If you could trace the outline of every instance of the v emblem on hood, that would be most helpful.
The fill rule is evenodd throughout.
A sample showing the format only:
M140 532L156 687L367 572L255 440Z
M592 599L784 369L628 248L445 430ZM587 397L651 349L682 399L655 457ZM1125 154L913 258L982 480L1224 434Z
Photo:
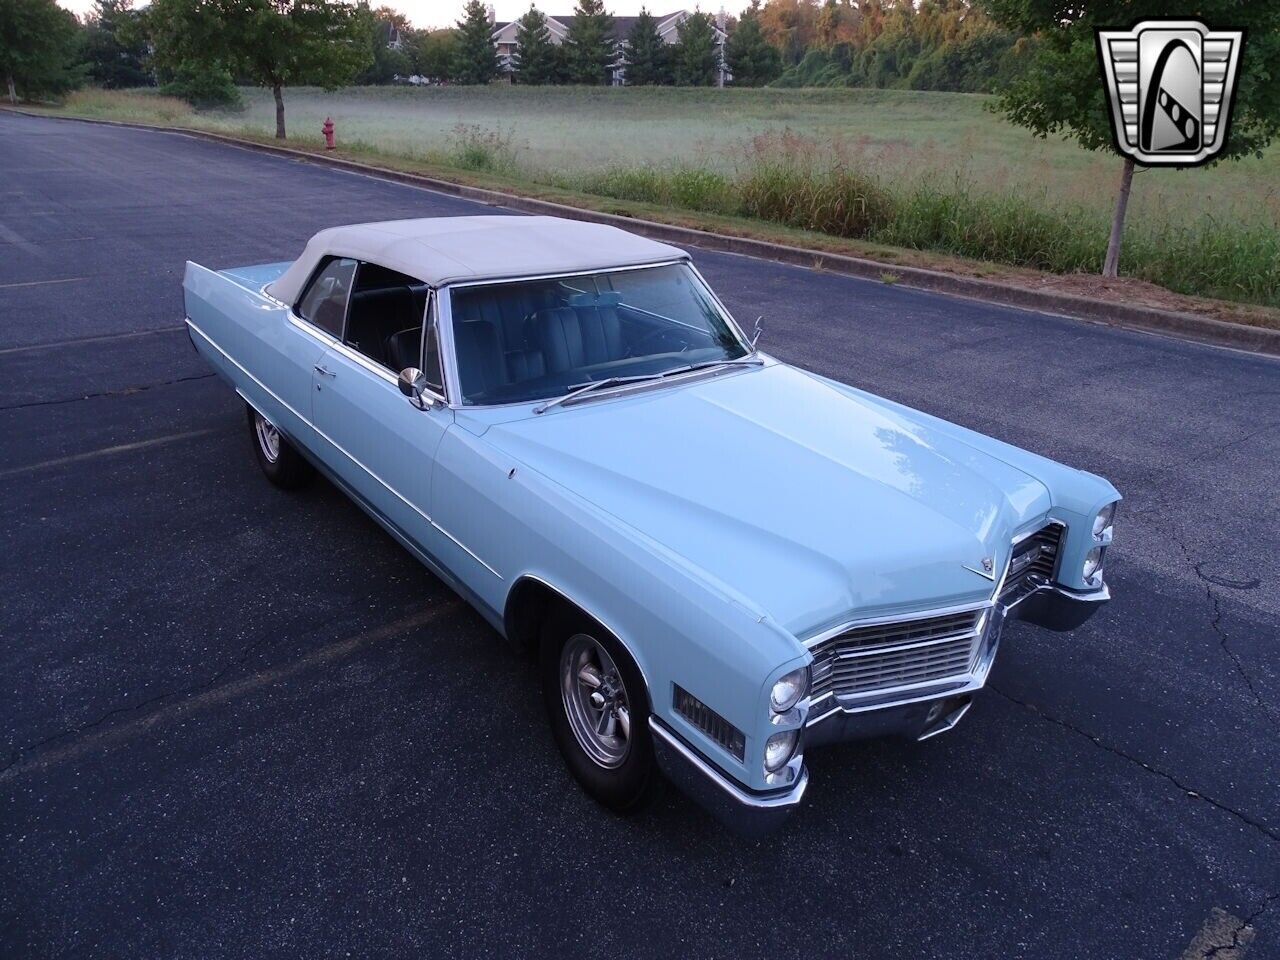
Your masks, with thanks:
M979 565L961 564L965 568L986 578L993 581L995 580L994 565L994 557L983 557Z

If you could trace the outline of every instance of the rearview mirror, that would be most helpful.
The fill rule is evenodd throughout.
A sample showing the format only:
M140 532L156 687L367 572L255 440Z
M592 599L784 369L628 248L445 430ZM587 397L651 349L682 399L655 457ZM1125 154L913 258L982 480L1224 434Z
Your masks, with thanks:
M429 384L424 374L417 368L410 367L402 370L399 375L398 384L400 392L408 398L420 409L425 410L434 404L434 400L424 396Z

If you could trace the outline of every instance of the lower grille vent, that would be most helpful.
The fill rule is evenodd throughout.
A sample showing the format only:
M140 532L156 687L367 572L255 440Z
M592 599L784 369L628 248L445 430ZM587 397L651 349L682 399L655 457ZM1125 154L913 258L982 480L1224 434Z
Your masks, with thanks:
M1053 579L1056 570L1061 539L1065 528L1060 524L1054 523L1046 526L1015 544L1006 577L999 598L1001 604L1008 607L1023 599L1040 585Z
M674 710L703 732L741 762L745 758L745 738L743 733L709 707L678 685L674 685Z

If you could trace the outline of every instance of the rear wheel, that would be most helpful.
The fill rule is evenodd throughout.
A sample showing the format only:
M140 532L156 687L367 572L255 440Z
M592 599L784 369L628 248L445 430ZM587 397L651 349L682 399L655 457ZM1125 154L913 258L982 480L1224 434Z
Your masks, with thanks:
M648 725L649 703L643 679L625 649L609 634L588 618L566 614L550 617L544 627L541 648L541 667L544 698L555 740L572 774L593 798L615 812L628 813L643 808L652 797L657 780L652 744Z
M284 489L295 489L304 485L312 479L315 471L309 462L286 440L277 427L250 406L246 405L248 422L254 445L255 456L263 472L272 483Z

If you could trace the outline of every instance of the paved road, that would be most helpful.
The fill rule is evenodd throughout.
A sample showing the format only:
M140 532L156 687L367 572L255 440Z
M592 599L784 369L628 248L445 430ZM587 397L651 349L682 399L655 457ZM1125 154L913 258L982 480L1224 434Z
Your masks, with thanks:
M564 770L546 729L532 671L470 610L328 485L285 496L257 474L238 401L197 359L176 324L184 259L218 267L294 257L312 231L341 222L479 212L482 207L424 191L176 136L0 115L0 932L0 957L158 957L579 955L593 957L1182 957L1237 939L1251 957L1280 957L1280 560L1275 468L1280 461L1280 364L1236 353L706 251L695 260L739 317L767 316L766 347L783 358L1110 477L1126 496L1109 574L1117 600L1084 628L1066 637L1014 623L987 691L957 731L921 744L873 742L812 753L809 802L782 834L756 844L733 839L675 794L635 821L615 820L585 799Z

